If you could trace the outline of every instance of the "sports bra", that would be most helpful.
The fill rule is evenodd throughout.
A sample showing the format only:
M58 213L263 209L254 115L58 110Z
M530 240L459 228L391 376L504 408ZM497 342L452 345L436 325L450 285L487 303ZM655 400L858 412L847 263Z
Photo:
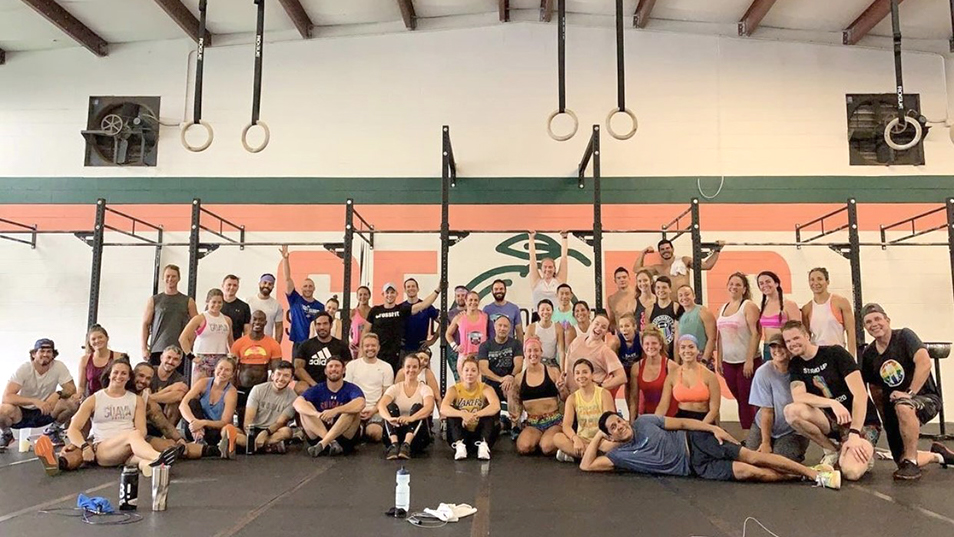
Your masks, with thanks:
M782 327L785 322L785 317L783 313L776 313L768 316L764 315L760 316L759 323L762 328L779 329Z
M700 379L698 383L690 387L686 387L683 383L682 369L680 368L677 378L673 385L672 394L673 398L679 403L704 403L709 401L710 393L707 384Z
M551 398L559 398L559 391L556 385L551 378L548 370L544 366L544 379L541 384L534 386L528 385L527 380L528 375L525 370L520 389L520 399L525 402Z
M663 389L668 373L668 359L661 362L659 374L654 380L648 381L643 378L645 367L647 360L642 358L639 362L637 378L638 387L640 392L643 396L643 413L650 414L654 414L661 397ZM676 405L670 405L670 410L666 415L671 417L675 415Z

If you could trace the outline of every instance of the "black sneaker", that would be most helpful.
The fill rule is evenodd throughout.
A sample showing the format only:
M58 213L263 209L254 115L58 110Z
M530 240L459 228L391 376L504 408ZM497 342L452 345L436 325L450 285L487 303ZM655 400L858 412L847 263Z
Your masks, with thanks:
M329 447L323 447L320 443L316 443L316 444L309 446L306 451L308 455L314 458L329 455Z
M44 430L43 434L49 438L54 446L60 447L66 445L62 437L63 433L62 427L55 423L50 425Z
M411 448L409 443L405 442L401 444L399 452L398 457L406 460L411 459Z
M11 430L4 430L0 435L0 451L5 450L9 445L15 441L15 438Z
M917 463L906 459L903 459L899 464L898 469L894 472L893 476L895 480L916 480L921 478L922 474L921 470Z
M954 465L954 452L941 442L933 442L929 451L942 455L943 461L941 464L943 468L947 468L950 465Z
M385 454L385 458L388 460L396 460L399 456L399 449L397 444L392 444L386 447Z
M333 440L328 446L328 455L335 456L340 455L344 453L344 448L336 441L338 440Z

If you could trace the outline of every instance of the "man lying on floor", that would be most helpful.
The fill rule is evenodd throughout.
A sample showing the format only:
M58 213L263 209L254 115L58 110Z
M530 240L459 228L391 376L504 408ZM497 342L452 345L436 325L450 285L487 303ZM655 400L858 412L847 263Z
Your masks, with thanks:
M580 467L583 471L605 471L618 470L642 473L684 476L696 476L709 480L771 482L803 479L834 490L840 488L841 474L829 466L809 468L776 454L766 454L741 447L736 439L719 427L691 419L670 418L652 415L641 415L631 425L614 412L605 412L599 419L599 431L584 453ZM599 455L600 450L607 454Z

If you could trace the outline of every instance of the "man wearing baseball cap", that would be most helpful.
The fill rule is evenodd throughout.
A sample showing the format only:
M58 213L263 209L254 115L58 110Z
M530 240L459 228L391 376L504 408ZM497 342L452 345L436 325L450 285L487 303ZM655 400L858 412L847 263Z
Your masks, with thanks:
M954 453L938 441L931 445L931 452L919 451L917 445L921 426L935 417L942 405L937 386L931 372L931 361L925 346L917 335L909 328L891 329L890 319L879 304L870 303L861 308L864 327L874 341L865 348L861 358L863 380L868 383L872 397L882 416L884 428L892 455L899 468L894 473L894 478L900 480L915 480L921 477L921 467L933 463L954 464Z
M279 343L282 343L283 331L283 308L275 298L271 296L276 280L275 275L268 273L264 273L260 278L258 286L259 290L258 294L248 298L247 302L251 311L262 311L266 316L266 324L264 330L264 334L271 336Z
M388 282L381 288L385 303L374 306L370 309L364 328L364 334L373 333L378 336L380 343L380 351L377 357L390 364L395 373L400 367L400 356L405 332L407 319L412 315L423 311L432 305L440 293L440 289L435 290L425 298L413 304L407 303L397 304L398 291L394 283Z
M755 373L750 392L749 403L759 409L745 443L745 447L763 453L775 453L800 463L804 461L809 439L796 433L784 417L784 407L793 402L790 384L789 366L792 356L786 347L782 333L777 333L768 339L772 360L767 366L759 367Z
M70 399L76 392L74 381L66 365L56 359L58 353L52 340L43 338L36 341L30 353L30 361L20 366L10 378L3 393L0 409L0 430L4 431L0 437L0 447L5 447L12 442L13 436L9 429L36 428L53 425L47 432L55 443L60 440L56 433L57 427L67 423L79 406Z

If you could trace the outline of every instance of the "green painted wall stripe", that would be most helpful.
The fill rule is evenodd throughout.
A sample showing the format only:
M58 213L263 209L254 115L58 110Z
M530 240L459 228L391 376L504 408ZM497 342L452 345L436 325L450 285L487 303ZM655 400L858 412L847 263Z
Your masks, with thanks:
M128 177L92 178L70 177L0 177L0 204L87 204L103 196L111 203L180 204L197 197L207 203L240 204L341 204L350 196L362 204L440 204L440 178L304 178L294 177L240 178L218 177ZM954 176L774 176L770 177L726 177L721 193L713 202L724 203L839 203L853 196L860 202L937 203L954 194ZM587 179L587 188L579 190L576 178L552 177L477 178L459 177L450 202L464 204L591 204L593 199L591 179ZM697 179L707 194L716 193L720 177L603 177L603 204L666 203L685 203L698 196Z

